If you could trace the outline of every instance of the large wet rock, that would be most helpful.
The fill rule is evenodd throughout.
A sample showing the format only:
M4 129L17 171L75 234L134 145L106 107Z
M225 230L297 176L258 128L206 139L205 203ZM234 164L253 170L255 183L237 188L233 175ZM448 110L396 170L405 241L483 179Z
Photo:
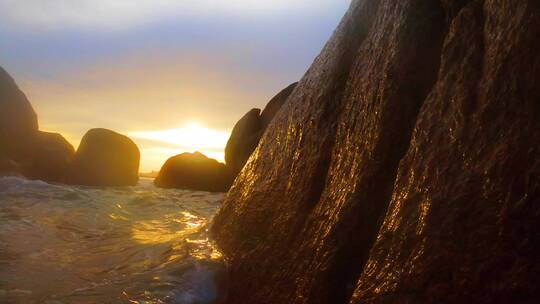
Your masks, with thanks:
M57 133L39 132L33 145L33 157L30 168L26 170L25 175L30 178L48 181L61 182L70 163L74 156L75 151L72 145L61 135Z
M227 303L372 303L511 302L511 298L530 304L539 297L536 256L540 255L538 233L540 222L539 188L540 96L540 56L537 51L540 26L540 7L536 1L446 1L424 0L382 1L356 0L351 6L335 33L267 130L251 160L237 178L212 226L212 232L230 267L230 288Z
M31 154L31 146L37 134L38 128L37 117L30 103L23 92L19 88L11 76L0 66L0 155L15 161L27 161Z
M298 83L293 83L284 89L268 102L265 108L261 113L260 109L253 109L248 112L235 124L225 149L225 160L228 167L236 174L240 172L257 146L264 132L274 117L285 103Z
M140 157L140 153L138 148L134 142L128 137L110 130L98 128L89 130L84 136L69 167L66 177L66 182L72 184L94 186L124 186L135 185L138 180L138 173Z
M164 188L177 188L204 191L217 192L224 192L228 190L231 184L233 179L231 174L225 165L198 152L193 153L185 153L169 158L162 167L154 182L156 186Z
M417 121L408 152L401 162L388 213L357 288L353 303L384 302L423 303L536 303L540 297L540 266L537 260L540 255L540 76L540 4L536 1L487 1L472 3L462 9L452 22L446 37L438 79L426 100Z

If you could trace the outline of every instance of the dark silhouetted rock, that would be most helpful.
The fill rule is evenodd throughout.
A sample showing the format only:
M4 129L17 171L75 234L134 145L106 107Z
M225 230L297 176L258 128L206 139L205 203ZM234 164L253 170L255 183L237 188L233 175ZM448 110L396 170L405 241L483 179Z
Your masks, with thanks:
M280 92L268 102L261 114L260 118L261 122L261 128L266 129L270 123L287 100L297 85L297 82L290 85L284 89Z
M283 90L270 100L261 115L260 109L252 109L239 120L234 127L225 149L225 160L227 165L235 175L240 172L257 146L261 137L268 126L285 102L298 83L293 83Z
M540 6L537 1L439 1L431 0L371 1L354 0L339 27L268 128L252 158L236 179L213 223L212 232L229 265L229 287L227 303L310 303L534 303L540 296L538 273L540 217L540 107L540 55L538 51L540 32Z
M25 174L29 178L47 181L53 181L58 182L62 181L66 171L75 153L73 146L61 135L57 133L39 132L34 143L32 152L34 154L31 166Z
M198 152L193 153L185 153L169 158L163 166L160 171L154 182L156 186L164 188L177 188L204 191L217 192L224 192L228 190L232 181L231 175L225 165Z
M66 175L66 182L72 184L94 186L124 186L135 185L138 180L138 173L140 157L140 153L138 148L134 142L128 137L106 129L91 129L83 137Z
M31 151L30 147L33 143L38 130L38 126L37 117L31 105L24 94L18 87L15 82L11 77L4 69L0 67L0 155L16 161L27 161L31 155Z
M209 159L205 156L199 153L192 154L186 153L176 156L168 160L161 170L159 175L155 182L157 186L169 188L182 188L195 190L216 191L227 191L232 181L242 169L257 146L262 135L269 124L295 88L296 82L283 90L272 99L265 108L262 115L260 109L253 109L248 112L235 124L225 148L225 154L226 168L213 159ZM211 184L212 180L216 182L216 186ZM193 181L191 177L197 177Z
M24 94L17 86L14 80L0 66L0 158L4 158L4 166L11 168L3 171L15 175L23 175L28 178L49 181L61 181L65 173L68 163L73 155L73 147L61 135L38 131L38 124L37 117L30 103Z
M226 145L225 152L225 160L227 165L233 172L238 173L243 167L258 144L262 133L260 118L260 109L252 109L247 113L237 122L232 131L229 139Z
M14 161L10 159L0 157L0 176L22 176L22 173L21 175L22 170L18 164Z

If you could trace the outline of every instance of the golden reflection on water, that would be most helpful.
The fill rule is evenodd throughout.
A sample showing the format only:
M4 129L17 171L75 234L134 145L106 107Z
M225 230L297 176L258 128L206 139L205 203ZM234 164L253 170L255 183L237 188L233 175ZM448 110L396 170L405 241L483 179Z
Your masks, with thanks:
M206 291L214 288L214 275L222 269L220 254L208 239L206 226L223 198L222 194L191 192L155 188L150 182L143 181L137 187L124 189L110 188L93 188L51 185L14 178L0 180L0 203L0 209L0 303L163 303L168 299L181 299L186 296L207 299Z
M184 211L181 218L175 219L152 220L138 221L134 222L131 229L133 239L140 244L161 244L184 239L189 235L198 231L201 227L207 223L207 220L199 217L191 213ZM178 225L170 225L170 222L174 222Z
M117 214L112 213L108 215L111 219L116 220L122 220L126 221L129 220L129 219L121 215L117 215Z
M211 250L209 255L206 250L192 251L191 256L197 259L202 260L206 259L217 260L221 259L223 257L222 254L217 248L214 244L210 243L210 242L208 238L204 239L193 240L188 238L187 237L186 242L190 244L194 244L199 245L200 248L204 248L203 245L208 244L209 244Z

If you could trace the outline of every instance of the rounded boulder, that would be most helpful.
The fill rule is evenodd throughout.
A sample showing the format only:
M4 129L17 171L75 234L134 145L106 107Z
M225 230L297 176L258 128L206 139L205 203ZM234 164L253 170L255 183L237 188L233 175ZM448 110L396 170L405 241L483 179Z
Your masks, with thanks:
M45 132L40 131L36 137L33 150L34 156L30 167L25 175L32 179L38 179L46 181L61 182L70 163L74 156L75 152L73 147L61 134Z
M84 136L69 168L66 177L66 183L71 184L94 186L128 186L135 185L138 181L138 174L140 158L140 153L138 148L134 142L128 137L110 130L98 128L89 130Z
M162 188L175 188L214 192L223 192L228 191L232 182L231 174L225 165L198 152L193 153L185 153L169 158L162 167L154 182L155 185Z

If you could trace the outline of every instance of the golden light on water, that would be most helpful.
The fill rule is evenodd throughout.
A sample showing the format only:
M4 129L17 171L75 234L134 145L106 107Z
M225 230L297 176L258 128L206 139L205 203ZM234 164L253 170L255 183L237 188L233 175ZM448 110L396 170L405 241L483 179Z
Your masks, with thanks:
M182 216L177 219L152 220L138 221L132 226L132 231L133 240L141 244L159 244L182 240L187 236L196 232L204 225L208 222L206 219L194 215L188 212L181 212ZM176 227L169 225L170 221L178 224Z
M174 218L167 218L156 220L150 220L136 221L131 228L132 238L135 242L145 245L171 244L173 251L181 252L183 254L172 254L167 261L173 261L183 256L186 246L190 247L190 256L197 259L211 259L215 260L223 257L221 253L208 238L197 238L197 233L208 224L208 220L186 211L180 213L178 217ZM111 217L113 219L119 220L119 218Z

